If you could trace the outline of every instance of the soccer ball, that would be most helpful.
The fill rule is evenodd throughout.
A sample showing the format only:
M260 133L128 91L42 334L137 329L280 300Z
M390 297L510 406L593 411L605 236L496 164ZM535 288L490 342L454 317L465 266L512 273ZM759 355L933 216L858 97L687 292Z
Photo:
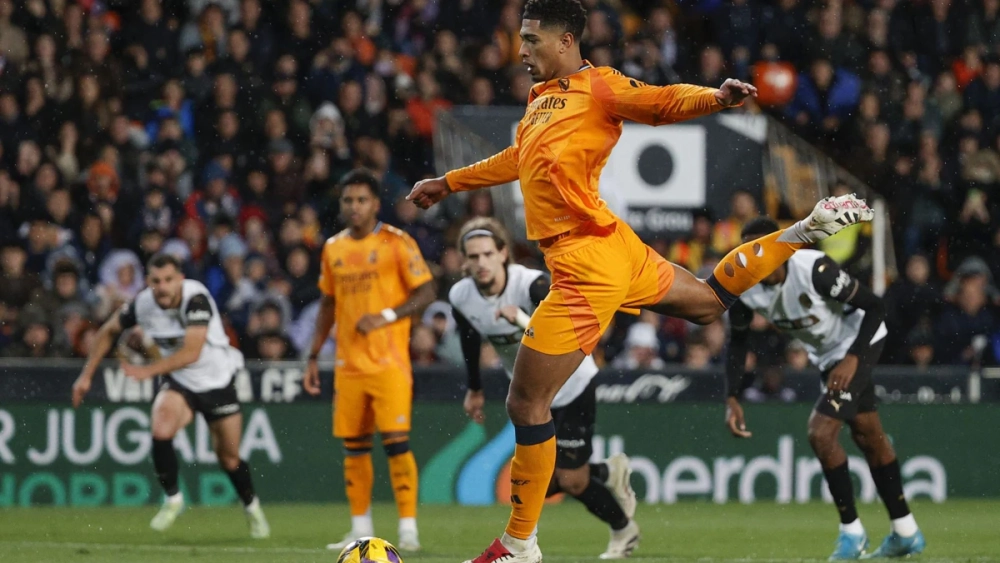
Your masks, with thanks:
M375 537L365 537L354 541L345 547L338 557L337 563L403 563L398 551L391 543L383 539Z

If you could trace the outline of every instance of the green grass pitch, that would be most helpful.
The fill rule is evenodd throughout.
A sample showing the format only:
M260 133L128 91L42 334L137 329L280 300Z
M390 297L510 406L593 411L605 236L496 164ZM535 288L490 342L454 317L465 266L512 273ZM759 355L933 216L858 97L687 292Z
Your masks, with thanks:
M132 562L147 563L191 561L228 563L287 562L333 562L335 554L322 549L326 543L340 539L348 524L345 505L264 505L272 527L272 539L261 541L249 540L240 508L190 508L167 533L154 533L147 525L156 508L41 508L0 510L0 561L7 563L47 562L70 563ZM786 562L823 561L832 549L837 523L833 507L821 504L793 505L758 504L748 505L690 502L671 505L641 505L637 517L643 532L642 544L632 559L643 561L719 563L726 562ZM1000 501L961 500L942 504L914 503L914 512L928 540L928 550L916 560L928 563L1000 561ZM478 554L502 529L509 509L502 507L468 507L422 506L419 519L423 553L403 556L407 563L457 563ZM546 507L540 527L540 544L547 562L595 561L607 542L607 529L573 500ZM881 540L888 527L883 510L877 505L861 506L861 515L874 544ZM395 508L391 505L374 506L376 530L389 541L396 541Z

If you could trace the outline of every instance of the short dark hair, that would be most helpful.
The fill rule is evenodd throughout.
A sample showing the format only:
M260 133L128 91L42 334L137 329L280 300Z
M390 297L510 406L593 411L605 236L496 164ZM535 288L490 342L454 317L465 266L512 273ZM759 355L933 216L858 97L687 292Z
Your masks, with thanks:
M759 216L747 222L744 226L741 232L741 237L745 238L752 235L756 238L762 237L780 230L779 225L771 218L764 216Z
M358 168L349 172L342 177L339 183L339 187L341 191L348 186L360 184L367 185L375 198L379 198L381 194L380 182L371 171L363 168Z
M60 259L55 264L53 268L52 277L53 281L63 275L72 275L79 281L80 273L75 264L71 260L65 259Z
M578 42L582 39L587 20L587 12L579 0L528 0L524 7L523 14L523 19L532 19L539 20L541 26L547 28L558 27L567 32L572 34Z
M171 264L178 272L183 272L183 267L181 262L175 255L166 253L160 252L152 256L147 263L147 271L153 268L162 268Z

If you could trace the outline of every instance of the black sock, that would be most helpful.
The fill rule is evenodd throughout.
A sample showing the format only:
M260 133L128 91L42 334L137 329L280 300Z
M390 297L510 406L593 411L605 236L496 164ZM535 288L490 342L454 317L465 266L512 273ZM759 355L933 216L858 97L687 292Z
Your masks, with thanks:
M245 461L241 460L236 469L227 473L238 495L246 507L254 500L255 494L251 476L249 464Z
M855 503L853 488L847 461L842 464L832 469L824 469L824 473L827 483L835 504L840 514L841 523L846 524L853 522L858 518Z
M609 471L607 463L603 462L598 463L593 463L589 464L590 472L591 477L600 483L605 484L609 476Z
M172 444L172 440L159 440L153 439L152 454L154 466L158 479L165 492L168 496L172 496L178 493L178 479L179 467L176 453Z
M584 491L575 497L583 503L589 511L601 520L609 524L613 530L620 530L626 527L629 521L623 510L610 491L603 484L592 478Z
M898 460L895 459L890 463L880 467L870 467L873 480L880 495L887 509L889 516L893 520L907 516L910 512L903 490Z

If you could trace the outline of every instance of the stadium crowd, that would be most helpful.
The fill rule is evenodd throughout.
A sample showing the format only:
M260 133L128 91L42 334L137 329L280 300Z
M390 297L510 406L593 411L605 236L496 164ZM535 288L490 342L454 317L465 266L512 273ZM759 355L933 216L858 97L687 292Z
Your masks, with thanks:
M445 296L463 273L453 239L462 220L494 212L489 193L478 192L469 197L464 216L430 219L403 198L415 181L430 176L435 112L457 105L525 104L531 81L519 64L519 0L0 0L0 354L18 357L85 357L98 324L143 287L143 261L160 250L183 257L187 276L205 282L222 310L232 338L249 358L294 359L307 347L316 312L318 255L325 238L338 230L337 178L356 166L370 168L382 182L382 219L411 233L434 269L441 301L431 306L413 331L414 364L461 363L461 352ZM1000 0L826 0L676 0L582 0L590 11L583 52L595 65L610 65L651 84L687 82L717 87L727 76L750 80L766 63L792 65L799 77L789 101L768 107L748 104L741 111L772 113L856 172L889 201L901 273L886 294L891 338L882 362L927 365L995 362L1000 355L999 293L993 283L1000 265L1000 54ZM638 318L622 316L597 353L603 365L643 369L674 361L696 368L722 362L726 331L721 323L700 328L646 313ZM707 269L738 240L741 223L759 213L751 195L739 193L727 218L698 214L690 239L650 241L662 254L694 271ZM800 345L781 341L761 324L750 369L802 368L808 361ZM766 376L761 393L783 397L779 377ZM496 366L496 356L486 353L482 362ZM848 249L842 263L859 254Z

